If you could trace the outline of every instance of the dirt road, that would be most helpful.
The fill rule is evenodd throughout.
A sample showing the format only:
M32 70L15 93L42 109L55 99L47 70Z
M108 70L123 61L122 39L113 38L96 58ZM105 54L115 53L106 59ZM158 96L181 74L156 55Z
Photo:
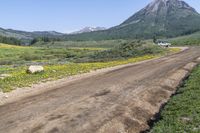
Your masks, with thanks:
M181 80L187 76L190 68L196 65L197 59L200 55L200 48L196 47L174 55L169 56L139 64L126 67L105 73L100 74L69 83L61 87L53 89L41 94L25 98L6 105L0 106L0 133L78 133L124 133L128 132L133 133L148 129L148 125L147 121L151 119L154 114L158 112L161 105L166 102L175 91Z

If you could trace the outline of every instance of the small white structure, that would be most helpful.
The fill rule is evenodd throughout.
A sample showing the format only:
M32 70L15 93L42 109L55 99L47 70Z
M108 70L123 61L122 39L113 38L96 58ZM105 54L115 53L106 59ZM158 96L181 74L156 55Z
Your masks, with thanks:
M39 73L44 71L44 67L42 66L30 66L27 71L28 73L32 74Z
M157 45L165 47L170 47L171 45L172 44L166 41L158 41Z

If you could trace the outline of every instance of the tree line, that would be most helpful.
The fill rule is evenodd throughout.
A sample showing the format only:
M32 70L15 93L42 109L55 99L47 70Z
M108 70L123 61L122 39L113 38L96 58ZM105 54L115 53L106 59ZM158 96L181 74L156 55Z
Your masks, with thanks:
M46 37L37 37L39 38L34 38L31 42L30 44L32 45L38 42L52 42L59 41L63 40L60 38Z
M15 45L21 45L22 42L18 39L11 37L0 36L0 43L10 44Z

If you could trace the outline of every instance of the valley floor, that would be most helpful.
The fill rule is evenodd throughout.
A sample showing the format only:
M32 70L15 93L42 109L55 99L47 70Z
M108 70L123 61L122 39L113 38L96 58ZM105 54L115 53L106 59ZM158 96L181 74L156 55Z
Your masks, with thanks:
M9 92L17 88L28 87L38 83L56 80L59 79L75 75L85 73L99 69L117 66L132 63L138 62L146 60L160 57L164 55L175 53L180 51L180 48L165 49L163 52L158 52L154 54L144 54L139 56L119 59L107 61L102 61L79 63L73 62L73 60L78 59L83 60L82 57L97 52L101 51L106 49L98 48L83 48L79 47L73 48L54 48L32 47L24 47L0 44L0 63L10 63L7 65L0 65L0 92ZM30 64L39 64L44 65L45 72L41 73L33 74L28 74L26 71ZM1 78L1 75L5 75L9 75L5 78Z
M170 97L176 90L181 81L188 75L190 70L200 62L199 58L200 56L200 47L195 47L173 55L169 55L164 57L132 65L91 76L56 86L51 89L46 89L46 91L16 100L0 106L0 133L9 133L36 132L41 133L45 132L49 133L60 132L58 133L69 132L73 132L80 133L84 132L91 133L126 132L137 133L149 128L147 121L151 119L159 110L161 105L167 102Z

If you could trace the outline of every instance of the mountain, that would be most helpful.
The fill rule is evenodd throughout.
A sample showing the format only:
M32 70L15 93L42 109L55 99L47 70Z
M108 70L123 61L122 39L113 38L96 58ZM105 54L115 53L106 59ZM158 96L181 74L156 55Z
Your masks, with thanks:
M33 31L35 32L30 32L31 35L32 33L32 35L37 37L38 36L52 37L61 36L65 34L59 32L53 31Z
M200 30L200 16L198 12L193 8L191 7L185 2L181 0L155 0L149 4L143 9L138 12L132 16L127 20L120 25L116 27L115 28L115 29L120 30L124 30L128 31L133 30L133 35L138 33L138 36L150 36L153 34L170 37L177 36L194 32Z
M12 37L22 40L32 40L33 38L40 37L59 37L65 34L53 31L39 31L29 32L16 30L10 29L6 29L0 28L0 36L11 37Z
M11 37L13 37L19 39L31 39L31 37L26 34L27 32L22 31L18 31L10 29L6 29L0 28L0 36Z
M73 32L70 34L78 34L90 32L99 31L106 30L106 28L104 27L86 27L78 31Z
M120 39L135 38L143 38L148 39L154 37L152 36L167 37L174 37L189 34L198 31L200 31L200 15L195 9L190 6L185 2L181 0L153 0L152 2L147 5L147 6L136 13L121 24L104 31L93 32L76 35L66 36L66 39L71 40L77 40L75 39L82 40L94 40L111 39L122 38Z
M27 32L8 29L4 29L0 28L0 36L17 37L15 38L21 39L28 40L32 39L36 37L60 37L65 40L94 40L117 39L135 39L139 38L144 39L149 39L155 36L160 37L164 37L168 38L185 35L200 31L200 14L192 7L182 0L154 0L144 8L139 11L119 25L106 30L105 28L99 27L94 28L90 27L87 27L81 30L68 35L60 33L54 31L34 32Z

